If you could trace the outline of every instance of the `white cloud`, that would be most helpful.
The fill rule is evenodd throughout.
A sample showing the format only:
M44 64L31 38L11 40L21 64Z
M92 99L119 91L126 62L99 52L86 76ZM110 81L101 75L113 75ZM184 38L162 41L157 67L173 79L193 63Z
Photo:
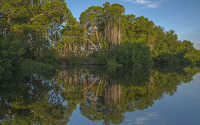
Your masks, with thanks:
M158 8L160 5L160 3L150 3L152 4L147 4L146 7L149 8Z
M160 5L165 1L163 0L123 0L125 1L132 2L134 4L139 4L144 5L144 8L156 8L160 7Z
M151 3L149 2L151 1L143 0L134 0L136 1L132 1L132 3L145 4Z
M133 118L129 120L126 120L127 124L130 125L134 125L132 124L137 125L149 125L149 123L154 123L154 125L165 125L166 121L167 120L160 118L162 117L158 116L160 115L154 112L148 112L150 113L146 112L144 112L141 114L142 115L136 116Z

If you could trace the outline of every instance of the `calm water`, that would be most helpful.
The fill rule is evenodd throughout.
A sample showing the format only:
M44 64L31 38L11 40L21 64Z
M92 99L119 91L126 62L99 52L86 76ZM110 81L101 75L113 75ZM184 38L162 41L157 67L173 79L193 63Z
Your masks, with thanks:
M32 73L19 73L10 80L0 82L0 124L33 125L39 124L78 125L99 125L103 124L107 125L111 124L134 125L200 125L200 69L196 68L187 68L176 70L165 69L141 71L135 71L126 69L113 72L107 70L106 68L100 67L96 68L71 68L61 69L54 71L40 71Z

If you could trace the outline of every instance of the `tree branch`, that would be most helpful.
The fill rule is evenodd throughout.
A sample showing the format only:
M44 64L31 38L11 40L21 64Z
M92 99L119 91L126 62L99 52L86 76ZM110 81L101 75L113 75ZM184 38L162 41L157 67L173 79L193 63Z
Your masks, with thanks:
M50 13L46 13L44 12L40 14L35 17L31 18L30 21L31 23L36 17L41 16L45 14L49 14Z
M89 41L92 46L97 50L97 49L96 45L91 42L91 40L81 37L81 39Z
M99 43L100 50L102 47L99 39L97 30L95 30L96 36Z
M91 83L89 87L84 87L86 88L82 89L82 91L89 88L96 83L97 79L96 79L92 82L94 83Z

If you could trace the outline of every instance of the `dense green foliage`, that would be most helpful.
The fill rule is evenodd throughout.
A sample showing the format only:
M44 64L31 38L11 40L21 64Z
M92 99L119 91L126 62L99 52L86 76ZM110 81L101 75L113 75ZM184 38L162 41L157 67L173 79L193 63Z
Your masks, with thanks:
M15 0L1 0L0 3L0 76L5 78L5 74L24 69L39 69L42 67L50 67L52 68L62 63L75 64L107 64L111 69L124 66L127 66L140 69L152 66L152 58L155 66L186 65L200 65L200 51L195 49L190 41L179 41L177 36L173 30L165 31L163 27L157 26L151 21L149 19L142 16L138 17L132 14L125 15L125 7L117 3L111 4L108 2L104 3L103 6L92 6L80 14L80 21L77 21L67 7L64 0Z
M95 58L99 64L107 64L107 65L110 69L120 67L128 67L132 69L147 69L151 67L153 63L151 57L151 55L149 47L144 45L145 44L139 43L123 42L121 45L117 46L114 48L113 49L101 52L97 52L91 55L91 56Z
M110 66L119 67L122 65L130 66L130 58L126 58L128 49L127 51L123 51L125 46L122 44L127 41L130 43L138 44L149 47L154 64L156 66L191 65L198 65L200 58L200 51L195 49L190 41L185 40L183 41L178 40L178 37L173 30L165 31L163 27L159 26L156 26L153 22L142 16L137 18L135 15L131 14L126 15L124 6L117 4L110 4L108 1L101 6L92 6L80 14L80 22L76 21L72 16L67 22L68 22L64 28L61 33L62 41L58 42L57 50L60 57L67 59L67 63L78 64L84 63L85 64L97 64L97 62L101 64L106 64ZM140 51L147 52L148 50L143 51L137 49L136 56L144 57L143 60L147 59L145 55L140 54ZM134 64L143 65L141 61L136 59ZM135 53L136 50L133 50L132 54ZM123 58L116 56L124 56ZM117 52L114 55L113 52Z
M152 61L150 57L150 52L149 47L146 46L140 43L137 43L123 42L121 45L116 47L117 48L112 49L108 56L108 58L112 58L111 59L116 61L120 64L123 64L123 66L131 67L136 68L146 68L151 67Z
M155 42L154 51L152 52L155 64L156 65L166 65L170 66L177 65L181 65L192 64L197 65L198 60L200 59L199 54L200 54L200 50L196 50L193 46L193 42L192 44L191 42L186 40L182 41L180 41L178 40L178 36L175 34L173 30L172 30L165 32L164 33L164 29L160 27L157 27L157 33L158 35Z
M4 37L0 39L1 43L0 41L0 58L1 56L0 61L0 80L1 78L1 77L8 78L8 77L5 76L10 76L12 72L13 72L19 69L23 60L24 51L23 46L24 48L24 43L19 39L15 39L13 40L6 37Z
M58 41L59 35L60 30L59 29L62 24L67 18L70 13L66 6L65 0L27 0L20 1L13 0L1 0L0 3L0 76L7 74L7 73L26 68L26 67L34 69L36 68L38 69L44 66L48 63L49 64L55 63L52 65L53 67L57 64L55 59L56 55L53 48L54 48L53 44Z

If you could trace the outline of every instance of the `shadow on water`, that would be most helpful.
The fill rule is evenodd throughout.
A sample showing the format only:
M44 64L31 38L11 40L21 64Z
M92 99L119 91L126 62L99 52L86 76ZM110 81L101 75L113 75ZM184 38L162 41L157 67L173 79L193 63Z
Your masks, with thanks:
M173 70L167 69L139 70L123 69L119 69L114 72L108 72L106 67L80 68L73 68L59 69L55 72L53 71L49 71L34 73L20 73L12 79L8 81L1 81L0 88L0 123L3 124L56 124L67 124L75 109L80 105L80 111L83 116L92 121L103 121L104 124L118 124L123 122L125 118L124 113L129 112L133 112L136 110L142 110L146 109L154 104L154 101L162 99L165 94L172 95L177 91L177 86L183 83L187 83L191 81L194 75L200 72L200 68L184 68L178 70L172 69Z

